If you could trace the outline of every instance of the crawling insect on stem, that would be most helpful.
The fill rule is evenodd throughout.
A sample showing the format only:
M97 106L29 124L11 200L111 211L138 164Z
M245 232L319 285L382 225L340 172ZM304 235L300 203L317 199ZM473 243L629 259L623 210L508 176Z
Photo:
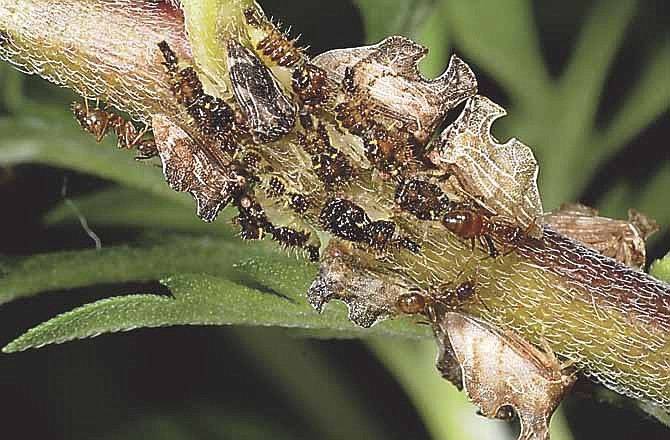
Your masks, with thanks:
M247 24L263 32L266 35L256 44L256 50L260 52L266 57L279 66L288 67L296 65L304 56L304 49L296 45L299 38L290 39L287 31L282 31L280 23L274 24L264 16L255 8L248 8L243 11Z
M525 235L523 230L519 227L493 218L493 214L483 208L464 203L456 205L451 209L446 212L442 219L442 224L450 231L462 238L471 240L473 251L477 239L488 252L490 257L494 258L501 255L494 243L494 238L505 245L512 246L504 254L511 252L518 243Z
M440 308L440 314L446 310L454 311L464 304L474 299L478 298L476 288L476 281L471 279L464 281L454 288L447 286L441 286L436 292L432 294L417 292L411 292L399 295L396 301L396 306L399 311L404 314L424 314L432 323L438 312L437 308ZM483 306L488 309L482 301Z
M193 35L185 35L183 19L190 14L149 17L158 10L132 7L132 14L110 14L125 2L63 2L20 2L27 13L5 15L0 34L0 57L89 96L104 88L110 95L106 101L152 123L167 182L175 191L191 193L196 199L198 217L211 222L223 207L246 190L265 204L267 198L256 192L251 177L257 175L265 182L269 172L286 178L284 197L292 216L304 222L316 247L316 232L345 240L346 250L352 250L351 269L336 281L355 275L359 281L354 304L350 282L342 295L332 296L332 289L314 289L310 301L319 308L332 297L359 307L350 320L367 326L396 309L394 295L415 286L423 292L453 277L468 255L462 239L479 240L491 256L513 247L515 253L508 258L482 262L484 282L475 289L496 313L494 317L473 306L471 310L494 320L496 325L516 330L533 342L544 329L556 351L576 360L579 366L613 390L670 408L670 388L664 372L669 364L670 287L641 272L634 271L548 228L527 229L543 212L536 183L538 166L530 148L515 140L499 144L491 134L492 122L506 112L476 91L476 81L466 64L457 61L438 83L420 78L417 64L425 49L395 36L376 46L330 51L308 61L321 69L298 73L298 90L292 89L291 74L301 63L289 68L279 66L256 49L263 33L222 32L219 19L202 22L221 43L215 52L188 49ZM326 181L313 170L331 170L324 165L343 163L332 157L308 153L296 138L296 118L306 106L323 106L303 127L313 131L323 120L332 138L332 148L342 153L354 170L345 185L333 185L332 191L309 191L325 187ZM435 183L436 170L451 174L455 193L473 195L475 206L455 206L443 211L431 188L420 185L394 201L394 183L413 178ZM201 89L192 73L204 68L202 79L229 86L233 94L220 97L234 112L225 112L209 98L195 100ZM265 220L249 199L244 200L241 225L250 239L258 236ZM113 128L101 110L94 121L87 118L88 110L80 108L79 123L100 139ZM407 252L385 253L380 259L378 248L407 238L421 237L421 256ZM232 119L235 151L222 155L211 133L226 133ZM451 109L466 99L463 115L440 134L434 132ZM113 45L101 38L81 39L83 30L114 29ZM357 224L357 208L328 204L333 197L354 202L365 208L362 224ZM301 243L303 234L276 229L276 238ZM162 60L155 42L168 40L183 60L166 50ZM321 80L334 95L321 105ZM239 14L231 14L231 29L244 30ZM283 214L278 200L270 200L267 213ZM420 197L432 200L437 209L424 209ZM259 25L263 18L248 14L248 25ZM406 310L426 298L407 298ZM235 124L247 127L243 136L236 136ZM249 171L246 175L236 168L238 158ZM119 63L97 62L102 54ZM130 145L135 137L121 135L122 142ZM339 274L335 268L324 267L324 274ZM198 100L198 113L187 111ZM164 73L160 61L175 75ZM117 67L124 67L121 83ZM106 24L100 17L115 19Z
M452 205L449 199L437 185L415 178L403 180L397 187L395 194L395 201L402 210L408 212L416 217L420 220L438 220Z
M95 136L97 142L100 143L111 130L117 137L117 147L125 149L136 149L140 153L137 159L141 160L153 158L158 155L158 151L155 142L153 138L143 138L148 130L148 126L138 131L132 122L125 119L120 115L107 110L103 110L97 106L92 109L88 106L88 101L85 99L83 104L75 102L71 104L71 110L79 124L85 131L90 133Z
M325 229L342 239L356 243L366 243L373 251L380 252L392 247L406 249L414 253L419 252L420 246L406 236L396 237L396 223L386 220L380 220L372 221L363 208L348 200L335 198L328 201L320 213L320 222Z

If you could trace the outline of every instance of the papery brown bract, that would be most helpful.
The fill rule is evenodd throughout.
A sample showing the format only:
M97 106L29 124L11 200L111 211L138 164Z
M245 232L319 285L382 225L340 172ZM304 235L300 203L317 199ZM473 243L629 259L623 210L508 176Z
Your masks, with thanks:
M450 345L450 349L442 347L438 361L438 370L447 372L447 379L454 381L452 370L454 358L460 366L462 385L469 398L479 406L482 414L491 418L509 418L508 407L513 408L519 418L521 426L519 440L549 440L549 419L564 396L574 383L576 377L566 372L549 348L542 351L511 331L503 331L480 319L454 312L448 312L435 323L438 346Z
M512 139L500 145L491 133L492 123L498 118L506 114L504 109L483 96L475 96L467 101L465 108L457 120L443 131L431 154L432 162L454 176L465 194L492 213L505 219L508 223L515 224L535 237L542 236L538 218L544 213L537 185L539 167L531 149L516 139Z
M545 214L542 218L543 222L559 232L581 242L603 254L639 270L644 267L646 259L645 239L659 229L657 223L638 211L629 208L627 221L599 216L597 210L578 204L563 204L558 210Z
M231 169L223 169L205 153L189 135L173 121L164 115L157 114L152 116L152 124L157 150L163 164L163 171L166 181L175 191L192 193L197 203L197 216L206 221L213 221L219 212L232 200L235 195L240 193L246 184L246 177Z
M337 239L331 239L329 244L322 256L318 275L311 285L308 291L308 300L315 309L320 312L325 304L334 298L346 303L349 309L349 319L356 324L363 327L369 327L378 322L397 314L396 301L399 296L407 292L409 288L395 275L390 273L385 276L379 275L377 262L367 253L356 249Z
M457 57L453 55L445 72L436 79L427 80L419 73L418 64L427 52L426 48L403 36L391 36L375 45L356 48L329 51L314 58L311 62L327 71L331 77L338 85L344 83L346 99L352 100L363 105L379 117L405 125L407 130L419 141L425 141L445 116L447 111L453 108L459 103L476 93L477 83L474 75L467 65ZM350 77L346 78L348 68Z

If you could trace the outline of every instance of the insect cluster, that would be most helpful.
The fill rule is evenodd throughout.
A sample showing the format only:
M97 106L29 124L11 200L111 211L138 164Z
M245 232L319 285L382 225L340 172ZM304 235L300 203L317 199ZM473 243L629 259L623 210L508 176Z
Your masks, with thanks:
M427 49L406 38L395 36L370 46L332 50L312 58L255 6L243 10L220 35L228 94L216 93L210 79L186 54L179 57L168 41L156 41L155 62L165 68L159 84L173 97L178 106L151 114L152 139L124 118L109 111L77 105L72 108L79 123L99 141L109 132L115 133L120 147L139 149L141 157L160 157L166 181L175 191L190 192L196 200L198 217L210 222L229 204L238 212L233 221L244 240L270 238L320 264L318 276L307 293L310 303L319 311L331 298L345 301L352 321L365 327L398 314L419 315L430 322L443 354L439 369L459 387L482 372L463 363L464 353L477 339L498 346L510 360L521 351L528 364L526 369L546 395L536 411L515 401L486 411L486 416L500 416L500 407L512 404L537 431L546 431L546 420L571 384L558 363L541 357L530 342L512 337L477 318L459 319L477 302L479 313L499 325L503 320L488 307L490 299L507 307L506 325L519 329L534 317L519 317L516 303L508 301L519 280L496 269L508 262L524 275L541 266L548 269L539 275L548 289L528 300L537 305L549 294L560 307L577 300L589 305L588 314L601 305L584 300L583 288L556 284L568 268L589 286L592 275L583 261L617 270L582 248L542 224L548 223L576 237L583 230L561 217L544 217L536 182L538 167L530 148L514 138L501 145L491 134L492 123L506 112L499 106L477 93L476 77L464 62L453 55L445 72L434 80L422 77L417 66ZM637 234L622 233L622 239L602 246L620 246L613 255L639 262L640 242L648 228L639 218ZM440 133L435 133L447 114L462 104L461 115ZM583 345L574 344L567 353L578 359ZM656 293L659 289L636 277L636 283ZM624 297L623 293L601 286L605 295ZM466 329L458 340L448 335ZM475 275L461 276L473 266ZM558 317L565 309L551 310ZM624 226L609 224L619 232Z
M121 147L138 148L142 157L160 156L168 182L175 190L192 192L198 204L198 216L211 222L222 208L231 202L240 212L233 222L240 226L242 239L259 239L268 234L286 247L305 249L310 259L317 259L320 245L315 232L322 229L363 249L386 256L403 251L420 253L420 239L401 233L392 218L409 214L422 221L441 221L445 228L464 239L479 240L492 257L499 255L494 240L511 247L533 227L535 219L526 219L522 229L490 208L496 204L470 194L486 194L460 182L474 180L450 164L444 167L443 141L430 143L431 135L449 110L475 94L476 80L467 65L454 55L445 73L432 81L421 77L417 65L427 49L403 37L390 37L375 46L329 51L310 60L303 49L265 17L260 9L252 6L243 12L248 39L232 34L225 40L230 87L235 100L227 101L206 92L197 67L181 61L165 40L157 44L166 75L166 83L185 116L186 124L177 124L174 117L153 115L154 139L142 139L146 130L138 131L132 123L111 112L76 105L72 108L79 123L100 141L108 130L116 132ZM394 187L395 205L380 208L359 203L361 196L349 187L353 179L367 191L382 186ZM279 225L272 218L285 207L290 207L289 225ZM482 127L474 128L459 122L450 132L488 129L494 113ZM473 97L463 113L476 114L483 98ZM282 74L291 78L291 89L286 89L278 79ZM344 140L344 147L334 147L332 139ZM287 164L287 157L297 158L296 164ZM303 170L301 160L310 165Z

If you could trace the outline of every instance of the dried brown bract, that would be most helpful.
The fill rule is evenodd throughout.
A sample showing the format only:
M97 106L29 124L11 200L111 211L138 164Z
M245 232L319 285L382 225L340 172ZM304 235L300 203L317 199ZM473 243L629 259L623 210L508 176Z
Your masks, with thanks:
M457 379L458 375L453 373L454 358L460 365L462 384L468 397L479 406L483 415L492 418L509 418L511 407L519 417L521 428L519 439L549 439L549 420L561 400L575 382L574 375L567 373L548 346L541 350L511 331L503 331L480 319L454 312L449 312L435 323L435 334L441 351L436 365L440 371L446 372L449 380Z
M246 176L233 169L224 169L217 165L195 142L186 132L170 119L163 115L157 114L152 116L152 124L157 150L163 164L163 172L167 182L175 191L192 193L197 203L197 216L206 221L213 221L217 215L234 197L242 192L247 182Z
M315 57L312 62L329 72L334 81L344 86L346 99L363 105L368 108L378 117L385 118L387 123L381 125L401 124L420 141L426 141L451 108L476 93L477 84L474 75L468 66L456 56L452 56L447 70L436 79L427 80L419 73L418 62L428 53L426 48L404 37L392 35L375 45L358 48L333 50Z
M639 269L644 267L646 258L645 239L659 229L657 223L645 215L633 209L629 209L627 221L599 216L597 210L578 204L562 204L559 210L546 214L542 218L543 222L562 234L579 241L605 255L613 258L629 266Z
M375 259L370 257L367 253L353 249L345 243L332 238L321 259L319 273L307 292L309 303L320 313L324 305L334 298L346 303L349 309L349 319L356 324L363 327L369 327L382 320L397 314L395 305L397 297L409 290L396 274L389 273L385 276L380 276Z
M462 113L457 120L443 131L431 155L431 159L435 164L454 176L465 194L492 213L503 218L509 223L519 226L531 236L540 237L539 217L543 214L542 205L537 186L538 165L531 149L516 139L512 139L500 145L491 133L492 123L498 118L506 114L504 109L483 96L475 96L468 101Z

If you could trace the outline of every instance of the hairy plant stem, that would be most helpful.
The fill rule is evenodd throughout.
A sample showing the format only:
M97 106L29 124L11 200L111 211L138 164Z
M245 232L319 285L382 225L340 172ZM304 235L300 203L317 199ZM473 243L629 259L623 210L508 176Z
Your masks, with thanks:
M427 290L456 281L459 276L476 278L479 300L464 305L464 311L517 331L533 342L547 341L556 352L572 360L586 373L622 394L654 403L670 411L670 286L600 255L573 241L547 229L541 241L527 240L510 249L509 255L494 259L448 232L437 222L420 222L394 209L392 184L374 178L370 172L363 172L347 191L347 196L368 210L393 219L403 232L422 243L419 256L406 251L374 263L378 275L399 278L405 285ZM179 116L178 107L167 86L156 43L166 39L184 60L194 59L211 83L209 87L229 100L222 36L247 2L215 0L183 2L190 43L186 37L181 12L164 5L138 1L67 1L0 0L0 54L31 73L36 73L64 86L71 87L84 96L99 98L146 121L154 112ZM300 183L305 158L294 144L294 134L284 140L268 145L263 151L264 158L278 169L289 165ZM318 210L311 210L303 219L318 230ZM362 260L375 258L356 250ZM338 142L345 143L351 140L343 136Z

